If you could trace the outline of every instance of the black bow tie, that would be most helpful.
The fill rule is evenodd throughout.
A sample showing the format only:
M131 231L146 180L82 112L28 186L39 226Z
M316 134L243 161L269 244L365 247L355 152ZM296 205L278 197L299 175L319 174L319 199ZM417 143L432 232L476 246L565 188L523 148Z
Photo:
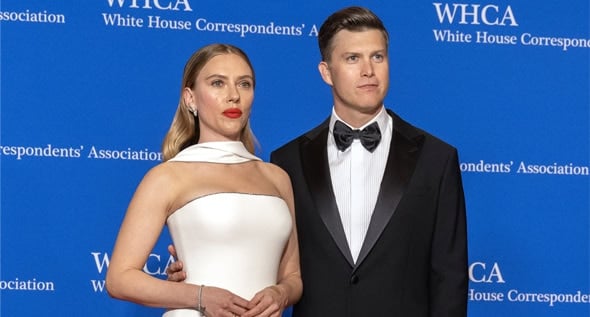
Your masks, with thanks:
M337 148L341 151L345 151L352 143L354 138L360 139L361 143L369 152L373 152L378 145L381 139L381 133L377 122L374 122L362 130L356 129L352 129L341 121L336 121L334 125L333 132L334 137Z

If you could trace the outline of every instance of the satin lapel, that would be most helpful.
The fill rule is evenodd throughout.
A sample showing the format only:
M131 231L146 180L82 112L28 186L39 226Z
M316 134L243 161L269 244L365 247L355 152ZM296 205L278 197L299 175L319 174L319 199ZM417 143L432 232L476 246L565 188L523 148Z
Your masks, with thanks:
M413 174L419 154L420 147L416 140L410 139L396 129L396 118L394 115L394 127L392 141L390 147L390 151L386 165L382 182L377 201L365 239L357 260L357 267L366 257L374 246L376 242L390 220L402 197Z
M309 142L302 146L302 164L305 178L311 195L315 204L316 209L336 244L351 266L354 266L351 253L344 232L332 187L327 155L327 148L328 126L326 123L324 128L309 141Z

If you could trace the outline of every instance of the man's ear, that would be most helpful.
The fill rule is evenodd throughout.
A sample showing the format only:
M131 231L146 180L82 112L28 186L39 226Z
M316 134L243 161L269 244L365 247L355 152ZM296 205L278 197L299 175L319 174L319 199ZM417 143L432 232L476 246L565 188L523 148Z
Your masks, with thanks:
M333 83L331 77L331 73L329 67L329 66L325 61L321 61L318 66L318 69L322 78L324 81L326 83L331 86L333 85Z

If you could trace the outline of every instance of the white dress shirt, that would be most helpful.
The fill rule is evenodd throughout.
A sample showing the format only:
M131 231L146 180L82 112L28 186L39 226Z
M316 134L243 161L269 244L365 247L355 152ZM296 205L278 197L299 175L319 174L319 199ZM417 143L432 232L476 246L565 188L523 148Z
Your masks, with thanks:
M379 114L359 129L362 129L376 121L381 131L382 138L376 149L371 153L362 146L359 139L354 139L350 147L341 153L336 146L333 134L334 123L339 120L348 125L333 110L329 125L329 136L327 142L328 159L332 184L343 227L353 259L356 263L361 248L364 241L377 200L389 152L392 135L392 120L383 107Z

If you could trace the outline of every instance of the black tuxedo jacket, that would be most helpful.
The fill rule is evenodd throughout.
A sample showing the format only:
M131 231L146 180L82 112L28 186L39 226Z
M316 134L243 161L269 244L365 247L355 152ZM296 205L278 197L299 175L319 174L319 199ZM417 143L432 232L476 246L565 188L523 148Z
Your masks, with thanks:
M399 316L404 317L457 317L466 316L468 276L467 266L466 216L462 184L456 149L424 131L412 126L388 109L389 114L393 119L393 134L391 146L376 206L357 263L353 261L342 226L332 187L326 149L330 119L271 153L271 161L283 168L290 175L294 191L296 220L299 240L303 286L303 296L293 310L293 317Z

